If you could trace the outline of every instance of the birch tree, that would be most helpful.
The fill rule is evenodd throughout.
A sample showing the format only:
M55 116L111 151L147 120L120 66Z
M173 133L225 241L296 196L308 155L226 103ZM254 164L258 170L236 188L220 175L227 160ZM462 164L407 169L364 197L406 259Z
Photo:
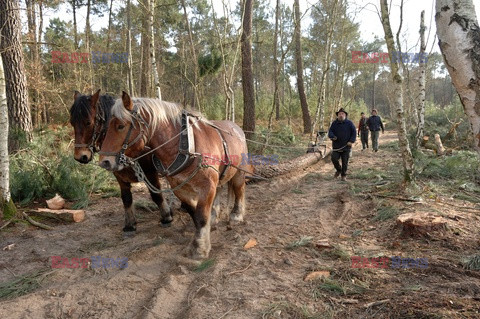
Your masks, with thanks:
M333 39L333 34L336 17L338 0L333 0L333 3L331 3L331 11L329 15L332 19L329 24L328 29L327 37L327 41L325 49L325 53L322 66L322 74L320 82L319 94L315 116L314 122L312 126L310 134L310 138L312 138L318 122L320 122L320 129L322 132L325 128L324 129L326 90L327 86L326 84L327 76L330 70L331 50ZM316 6L315 8L319 10Z
M402 156L402 161L404 173L404 182L409 183L414 180L414 163L407 135L403 103L403 86L402 88L403 78L399 71L399 63L390 58L391 74L393 84L394 96L393 104L396 110L397 116L397 126L400 152ZM383 27L388 51L390 56L391 56L397 51L392 31L389 18L388 5L388 0L381 0L381 20Z
M416 137L416 148L418 149L422 140L424 135L425 117L425 81L426 67L426 63L423 58L426 50L425 35L425 29L424 18L425 12L424 9L421 13L420 31L420 48L419 57L420 55L419 64L419 71L420 73L418 79L419 92L417 96L417 113L418 123Z
M474 6L471 0L437 0L435 17L437 30L437 35L439 39L439 46L443 56L445 64L460 98L464 111L468 118L473 135L474 142L473 147L480 156L480 42L480 33Z
M0 219L2 221L2 216L7 220L16 214L16 210L10 195L9 180L9 165L8 142L8 130L9 130L7 101L5 79L3 65L1 57L0 58L0 212L1 210Z
M155 87L156 97L157 98L161 100L162 98L158 72L156 61L155 52L154 30L153 23L154 16L155 0L150 0L148 13L149 11L149 17L148 22L150 35L150 46L149 48L151 61L152 63L152 70L154 78L154 83Z

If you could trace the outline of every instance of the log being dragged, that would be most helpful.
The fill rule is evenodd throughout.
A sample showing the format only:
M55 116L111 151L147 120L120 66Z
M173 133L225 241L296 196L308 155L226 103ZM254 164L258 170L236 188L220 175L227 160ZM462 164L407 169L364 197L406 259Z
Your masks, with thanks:
M294 171L303 169L308 167L317 163L321 160L328 157L331 152L331 148L327 146L327 148L321 147L321 152L308 153L290 160L281 162L275 165L258 165L254 166L254 174L266 178L271 178L286 174Z

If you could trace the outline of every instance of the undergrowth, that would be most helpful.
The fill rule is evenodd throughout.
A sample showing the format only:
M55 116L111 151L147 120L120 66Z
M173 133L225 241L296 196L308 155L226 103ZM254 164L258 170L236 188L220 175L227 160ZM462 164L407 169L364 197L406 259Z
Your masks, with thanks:
M91 193L100 193L105 196L118 195L118 187L114 177L111 173L95 165L95 159L88 165L77 163L73 157L73 143L68 133L72 130L69 126L52 130L39 131L35 133L33 141L10 156L10 172L11 192L13 200L21 205L26 205L35 200L53 197L57 193L68 200L75 201L74 209L87 207Z

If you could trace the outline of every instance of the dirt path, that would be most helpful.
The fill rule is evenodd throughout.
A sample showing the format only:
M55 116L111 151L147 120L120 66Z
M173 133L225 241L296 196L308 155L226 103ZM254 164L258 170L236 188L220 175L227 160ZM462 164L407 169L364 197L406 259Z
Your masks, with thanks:
M333 179L334 169L330 162L317 164L298 174L247 187L247 212L245 224L229 229L224 217L212 234L212 249L210 258L199 268L180 255L193 234L193 224L187 214L178 212L171 228L160 228L156 213L138 210L139 223L135 237L123 238L121 230L123 223L123 207L118 197L100 200L89 207L87 220L76 225L57 225L54 231L43 231L26 226L0 232L0 249L14 242L14 249L0 252L0 282L5 282L38 270L52 271L50 256L75 257L101 256L115 258L128 256L128 267L124 269L56 269L45 277L38 289L26 295L0 302L0 318L297 318L480 318L480 273L461 269L458 259L478 249L478 214L454 210L433 202L422 206L394 203L400 211L435 210L446 216L454 216L451 227L463 230L457 235L450 233L419 239L403 238L393 219L381 222L372 221L379 201L360 197L363 180L355 175L369 167L381 170L400 170L399 156L391 149L361 152L357 143L350 166L351 178L345 183ZM389 256L428 257L429 269L351 269L350 256ZM325 281L304 282L304 276L315 270L329 270L331 278ZM395 140L395 133L389 132L381 137L381 146ZM328 240L333 249L319 249L313 244L323 239ZM134 199L147 198L145 187L135 189ZM246 250L242 247L251 237L258 241L257 247ZM371 307L367 303L387 300ZM175 200L172 205L178 209L179 203ZM287 248L296 242L298 247ZM299 242L303 238L305 245Z

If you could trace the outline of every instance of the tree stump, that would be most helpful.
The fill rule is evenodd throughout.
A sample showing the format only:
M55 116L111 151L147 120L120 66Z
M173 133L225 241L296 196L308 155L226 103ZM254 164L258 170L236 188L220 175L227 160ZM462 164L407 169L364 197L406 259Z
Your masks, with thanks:
M435 215L431 213L423 212L416 212L414 213L409 213L403 214L397 217L397 224L402 225L403 229L403 233L406 235L419 236L423 236L430 232L434 231L438 231L445 230L447 226L447 220L440 216Z

